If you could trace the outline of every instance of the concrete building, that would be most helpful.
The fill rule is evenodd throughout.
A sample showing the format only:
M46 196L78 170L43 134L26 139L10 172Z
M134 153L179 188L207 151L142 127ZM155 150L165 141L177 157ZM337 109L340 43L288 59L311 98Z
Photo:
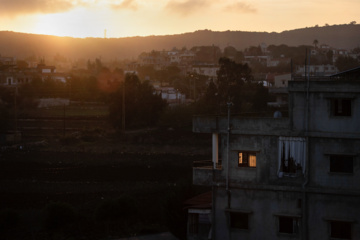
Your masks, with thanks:
M360 239L360 103L360 77L355 80L342 79L340 74L335 78L307 81L294 80L288 83L289 101L289 118L247 118L232 116L198 116L193 118L193 132L212 134L213 156L210 166L193 166L193 184L212 187L212 229L211 233L212 239L356 239Z
M219 65L209 64L198 64L192 66L192 72L197 74L207 76L209 80L210 79L217 80L217 72L219 71L220 67Z
M339 72L337 68L333 65L326 64L328 65L306 65L308 66L302 65L296 66L295 73L296 76L319 76L321 77L326 76L330 76Z

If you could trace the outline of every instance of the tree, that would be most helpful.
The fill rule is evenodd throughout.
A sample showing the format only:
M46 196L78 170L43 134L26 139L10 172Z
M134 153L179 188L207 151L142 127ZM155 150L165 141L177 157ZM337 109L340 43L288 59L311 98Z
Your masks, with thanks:
M242 88L245 82L250 82L253 78L250 67L246 64L237 63L227 58L220 58L219 61L220 68L217 75L218 79L218 90L219 104L223 107L227 105L225 104L229 101L233 102L237 107L239 111L243 100L242 93L243 95Z
M260 46L251 46L245 50L246 54L250 56L259 56L263 55L263 53Z
M348 70L359 66L359 61L351 57L345 57L339 56L341 57L338 57L335 63L335 65L338 69L340 72Z
M109 117L114 127L119 128L124 124L124 118L126 123L126 127L132 128L136 127L155 126L166 105L166 101L162 99L160 94L155 93L155 89L150 85L148 81L141 82L136 74L127 74L124 81L117 90L112 94L110 102ZM123 111L125 114L125 119L123 115ZM122 102L124 98L126 102Z
M313 42L315 49L317 48L318 43L319 43L317 39L316 38Z
M237 52L236 48L231 46L228 46L224 48L224 51L223 56L231 59L235 59Z
M242 113L251 111L254 112L264 111L267 107L268 95L268 91L262 84L254 83L252 82L253 78L250 67L246 64L237 63L227 58L221 58L219 61L220 68L217 75L217 84L211 82L208 86L206 92L200 100L197 107L199 113L213 114L218 113L225 113L227 110L227 103L232 101L233 105L232 111L236 113Z

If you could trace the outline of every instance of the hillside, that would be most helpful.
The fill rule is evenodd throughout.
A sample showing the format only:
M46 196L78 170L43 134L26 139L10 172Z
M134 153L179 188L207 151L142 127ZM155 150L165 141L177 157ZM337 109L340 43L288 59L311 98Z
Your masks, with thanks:
M174 35L118 38L105 39L99 38L88 38L84 39L67 37L59 37L43 35L28 34L4 31L0 32L0 56L14 56L18 58L25 58L34 55L38 57L42 57L49 58L54 56L58 53L70 59L92 59L98 57L105 59L129 59L136 58L141 52L155 50L169 50L175 47L180 48L185 47L190 48L194 46L210 45L214 45L218 46L222 49L227 46L234 46L237 50L242 50L247 47L258 45L263 42L269 45L273 44L277 45L284 44L291 46L306 45L312 45L314 39L317 39L320 44L324 43L337 48L353 49L360 46L360 24L350 24L346 25L338 25L319 27L315 27L292 30L279 33L230 31L218 32L207 30L202 30L194 32Z

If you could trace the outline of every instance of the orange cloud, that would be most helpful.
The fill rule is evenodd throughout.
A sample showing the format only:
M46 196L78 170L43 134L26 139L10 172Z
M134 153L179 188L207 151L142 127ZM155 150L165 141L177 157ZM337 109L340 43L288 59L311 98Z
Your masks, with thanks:
M226 11L234 11L242 13L256 13L257 11L257 9L249 4L242 2L239 2L229 5L226 7L225 8Z
M0 0L0 6L1 4L0 13L3 15L8 15L13 16L23 14L46 13L53 13L64 12L68 11L82 3L80 1L64 0Z
M189 15L195 12L199 11L204 8L204 7L209 6L210 2L205 0L186 0L188 1L181 2L175 1L171 1L166 5L165 9L184 16Z

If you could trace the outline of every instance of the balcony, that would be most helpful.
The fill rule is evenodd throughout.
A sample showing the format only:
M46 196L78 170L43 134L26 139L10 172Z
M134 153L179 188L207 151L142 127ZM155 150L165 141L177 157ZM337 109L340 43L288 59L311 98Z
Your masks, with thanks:
M205 186L212 186L214 182L218 182L221 178L221 171L222 169L221 160L218 161L220 162L216 164L216 168L214 170L213 166L213 162L210 160L207 160L203 161L195 161L193 164L193 183L194 185Z

